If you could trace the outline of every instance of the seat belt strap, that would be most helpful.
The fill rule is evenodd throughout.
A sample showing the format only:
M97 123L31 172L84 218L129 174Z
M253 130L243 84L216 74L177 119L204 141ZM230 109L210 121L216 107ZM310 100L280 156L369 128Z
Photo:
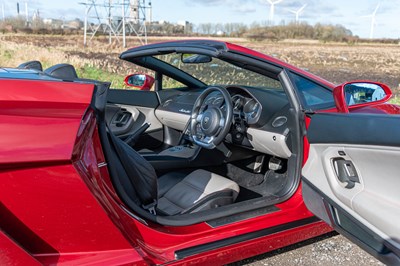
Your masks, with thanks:
M156 215L157 215L156 213L156 209L157 201L155 200L151 203L146 205L142 205L143 208L151 213L151 214Z

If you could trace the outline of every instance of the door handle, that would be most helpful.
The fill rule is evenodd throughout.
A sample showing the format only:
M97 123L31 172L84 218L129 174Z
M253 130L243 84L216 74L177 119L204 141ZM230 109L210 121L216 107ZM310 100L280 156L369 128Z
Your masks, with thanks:
M121 127L127 124L130 120L132 116L133 115L129 112L124 110L122 111L120 111L114 118L112 122L118 127Z
M341 183L346 183L346 184L345 188L352 189L355 185L355 183L360 183L359 177L355 167L352 161L339 157L340 158L335 158L333 159L333 163L336 175L338 179Z

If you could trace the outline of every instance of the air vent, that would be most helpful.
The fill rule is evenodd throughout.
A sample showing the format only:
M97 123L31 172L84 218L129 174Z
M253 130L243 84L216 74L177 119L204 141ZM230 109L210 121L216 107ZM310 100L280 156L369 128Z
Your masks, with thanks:
M167 101L163 103L163 107L166 107L173 101L171 99L167 100Z
M272 121L272 126L276 128L279 127L283 126L287 121L287 117L283 116L278 116L280 117L275 118L273 122Z

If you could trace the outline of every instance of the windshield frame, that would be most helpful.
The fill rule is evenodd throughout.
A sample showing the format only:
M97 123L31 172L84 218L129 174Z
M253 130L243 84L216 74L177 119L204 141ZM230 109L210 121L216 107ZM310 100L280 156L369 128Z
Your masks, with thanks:
M273 75L272 74L266 75L266 73L261 73L253 68L246 68L247 65L238 63L234 61L216 57L210 56L211 60L209 61L200 63L196 62L195 63L191 62L187 63L182 61L182 53L176 53L171 53L152 56L153 60L157 60L159 62L163 62L164 66L168 66L170 68L178 69L181 73L185 73L189 75L195 80L200 82L206 86L244 86L275 90L283 91L282 85L277 74Z

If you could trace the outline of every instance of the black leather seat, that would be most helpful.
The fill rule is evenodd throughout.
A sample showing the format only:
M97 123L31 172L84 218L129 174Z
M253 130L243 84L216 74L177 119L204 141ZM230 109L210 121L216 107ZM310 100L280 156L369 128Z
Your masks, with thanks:
M42 65L40 61L36 61L36 60L34 61L30 61L23 63L18 66L18 68L25 69L32 69L40 71L43 71L43 69Z
M155 209L158 214L169 215L174 215L195 212L214 208L233 203L238 195L239 191L239 187L237 183L229 179L205 170L196 170L187 175L179 173L173 172L164 175L158 178L154 169L150 163L142 156L123 141L112 134L109 134L111 146L113 145L115 157L119 159L115 164L120 164L119 169L119 175L120 181L124 188L132 197L135 202L151 212Z
M239 192L239 186L234 182L226 178L206 170L198 169L180 179L180 174L173 172L160 177L158 180L158 200L157 209L167 215L171 215L196 212L230 204L234 202Z

